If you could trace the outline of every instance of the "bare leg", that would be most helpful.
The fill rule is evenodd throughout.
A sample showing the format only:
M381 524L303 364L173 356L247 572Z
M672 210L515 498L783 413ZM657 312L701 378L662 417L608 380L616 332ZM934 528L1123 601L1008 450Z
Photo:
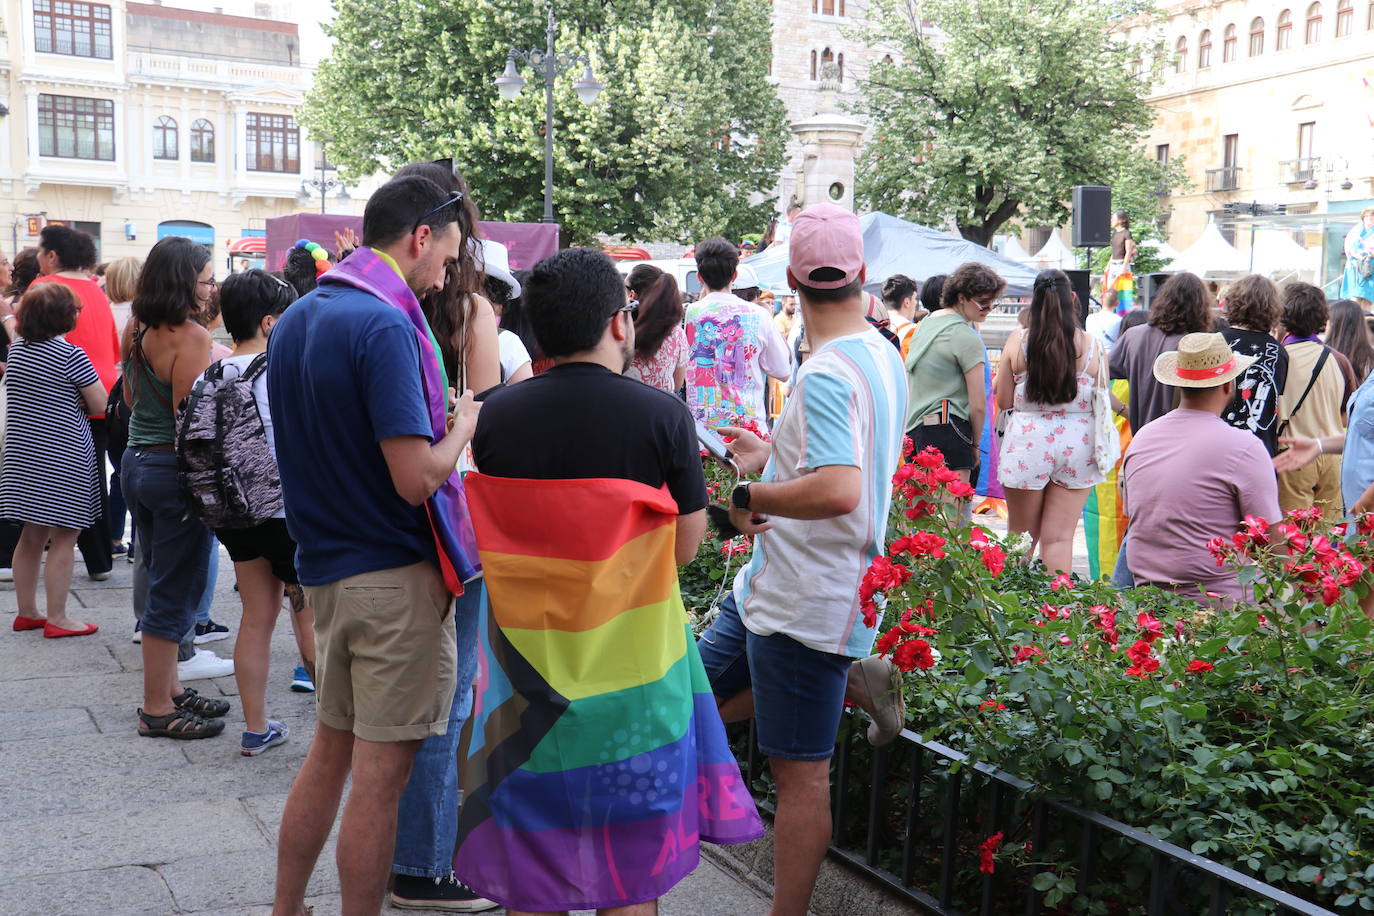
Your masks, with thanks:
M177 654L179 642L157 637L144 633L141 646L144 670L144 697L143 712L150 716L170 715L174 710L172 697L178 696L183 692L177 671Z
M354 741L352 769L353 781L340 826L337 857L344 916L375 916L380 911L394 852L398 804L420 745L419 740L393 743L373 742L359 738Z
M234 675L239 689L247 730L257 733L266 732L265 693L269 667L270 640L280 609L284 584L272 574L271 565L264 557L234 564L243 611L234 653Z
M40 618L37 606L37 587L44 548L49 536L49 529L45 526L25 522L13 554L12 567L19 617Z
M752 688L747 688L724 700L717 696L718 711L723 721L729 723L745 721L753 717L754 713L754 701Z
M1091 488L1068 489L1056 484L1051 484L1045 489L1044 502L1041 514L1041 528L1040 547L1042 559L1049 572L1072 572L1073 540Z
M56 527L48 529L50 536L49 550L44 569L44 579L46 594L47 616L49 622L64 629L77 630L84 628L85 624L67 617L66 608L74 562L74 550L79 531L75 529Z
M1042 517L1045 494L1044 490L1029 490L1004 487L1008 511L1008 527L1013 532L1024 532L1029 534L1034 542L1039 542L1042 535Z
M284 586L285 593L290 602L291 615L290 619L302 664L306 669L312 681L316 681L316 654L314 630L314 612L312 607L307 603L303 588L298 584L288 584Z
M344 786L351 764L354 740L351 733L317 722L317 729L307 756L292 786L282 818L278 847L276 883L273 916L305 916L304 897L309 879L334 822Z
M796 761L770 757L769 764L777 784L778 800L774 825L775 847L775 889L771 916L806 916L814 886L829 842L832 826L830 810L829 761Z

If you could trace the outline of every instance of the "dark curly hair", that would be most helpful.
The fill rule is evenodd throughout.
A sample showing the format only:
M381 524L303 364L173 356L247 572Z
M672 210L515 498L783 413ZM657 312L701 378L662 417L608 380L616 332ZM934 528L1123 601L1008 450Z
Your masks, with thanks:
M684 320L685 308L675 277L650 265L640 264L629 273L626 284L634 293L640 304L635 317L635 354L646 359L657 354L667 336Z
M12 279L10 287L4 292L9 296L21 296L41 273L41 269L38 260L38 247L26 247L15 256L12 267Z
M46 341L71 331L75 328L80 307L78 298L72 289L61 283L52 282L39 284L25 293L17 313L17 334L27 342L36 343Z
M1286 333L1298 337L1309 337L1317 335L1323 331L1330 316L1330 312L1325 295L1317 286L1303 282L1291 281L1283 285L1281 292L1282 307L1281 323Z
M1267 277L1257 274L1250 274L1229 285L1224 293L1226 321L1233 327L1270 333L1278 323L1281 305L1277 285Z
M299 297L317 288L317 277L316 262L310 251L304 248L293 246L288 252L282 271L284 278L295 290ZM331 261L334 256L330 254Z
M991 296L995 298L999 297L1005 289L1006 283L993 269L979 262L971 262L962 264L945 280L942 291L942 304L944 308L953 308L961 297L972 300Z
M1148 323L1167 335L1208 332L1212 329L1213 323L1210 307L1210 295L1203 281L1193 273L1181 272L1170 277L1152 301Z

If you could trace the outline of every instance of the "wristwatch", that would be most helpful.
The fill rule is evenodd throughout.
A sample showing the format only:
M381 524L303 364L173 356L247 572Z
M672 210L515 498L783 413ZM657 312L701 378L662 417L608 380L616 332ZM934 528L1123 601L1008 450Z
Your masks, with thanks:
M743 511L748 511L750 508L750 488L753 482L745 482L739 484L733 489L731 499L733 508Z

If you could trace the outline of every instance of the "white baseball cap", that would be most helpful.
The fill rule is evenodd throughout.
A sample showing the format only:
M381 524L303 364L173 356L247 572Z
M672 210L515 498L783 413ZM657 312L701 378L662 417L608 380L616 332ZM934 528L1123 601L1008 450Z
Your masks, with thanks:
M757 275L752 266L740 263L738 266L736 275L731 285L731 290L736 290L754 288L760 287L760 283Z

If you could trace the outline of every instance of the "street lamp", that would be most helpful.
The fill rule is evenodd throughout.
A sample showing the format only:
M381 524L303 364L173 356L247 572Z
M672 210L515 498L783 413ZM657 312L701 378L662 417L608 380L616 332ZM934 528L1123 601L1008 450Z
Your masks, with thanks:
M345 205L350 199L344 182L336 177L329 177L328 172L335 171L327 159L327 154L322 144L318 177L302 180L300 189L295 197L302 207L311 201L313 192L320 196L320 214L326 213L326 198L329 192L338 187L337 201Z
M528 83L518 71L517 58L528 63L537 70L543 70L545 94L545 184L543 222L553 222L553 94L556 77L579 65L585 66L583 74L572 86L578 97L586 105L594 103L604 86L595 78L587 56L580 54L560 54L554 49L557 26L552 4L549 5L546 38L546 49L510 50L504 71L493 82L503 100L513 101Z

